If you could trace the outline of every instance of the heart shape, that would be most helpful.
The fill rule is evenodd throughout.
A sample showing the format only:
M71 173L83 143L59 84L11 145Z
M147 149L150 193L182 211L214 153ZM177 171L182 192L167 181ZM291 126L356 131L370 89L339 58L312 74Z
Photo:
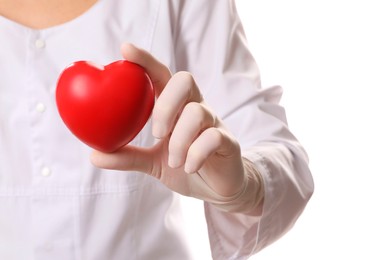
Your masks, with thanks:
M148 120L153 109L155 96L151 80L144 69L138 65L124 60L120 60L103 67L87 61L79 61L71 64L62 72L57 82L56 97L57 107L60 115L65 124L76 137L86 144L95 149L105 152L112 152L122 147L130 142L142 129Z

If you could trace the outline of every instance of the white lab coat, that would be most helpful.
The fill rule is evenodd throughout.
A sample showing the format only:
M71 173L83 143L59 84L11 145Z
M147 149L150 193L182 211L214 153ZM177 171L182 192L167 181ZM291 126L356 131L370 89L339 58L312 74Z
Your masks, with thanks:
M191 259L189 247L183 230L178 196L155 179L142 173L129 173L96 169L89 161L90 149L75 138L65 126L58 114L54 96L58 74L69 64L77 60L90 60L104 65L121 58L119 48L122 42L130 42L150 52L174 71L187 70L193 74L207 103L223 120L242 145L243 155L256 163L265 182L265 199L261 218L225 213L205 203L205 211L213 259L244 259L276 240L292 226L304 208L312 193L313 185L304 150L288 129L283 108L278 105L281 94L280 87L262 89L257 66L247 48L242 27L233 2L228 0L101 0L78 18L64 24L41 30L33 30L0 16L0 259L14 260L58 260ZM141 133L132 141L132 145L149 146L154 143L149 122Z

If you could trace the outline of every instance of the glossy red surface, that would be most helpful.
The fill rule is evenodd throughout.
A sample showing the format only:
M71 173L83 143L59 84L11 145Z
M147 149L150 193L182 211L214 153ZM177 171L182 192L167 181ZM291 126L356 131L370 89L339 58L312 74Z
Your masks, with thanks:
M112 152L129 143L142 129L148 120L154 105L154 91L150 78L142 67L138 65L124 60L120 60L103 67L86 61L79 61L72 64L65 69L60 76L57 84L56 95L56 100L59 113L63 121L73 134L86 144L95 149L105 152Z

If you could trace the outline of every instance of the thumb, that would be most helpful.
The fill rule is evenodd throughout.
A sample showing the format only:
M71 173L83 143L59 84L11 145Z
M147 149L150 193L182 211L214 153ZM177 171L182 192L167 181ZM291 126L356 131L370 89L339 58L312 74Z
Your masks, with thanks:
M105 153L95 150L91 153L90 159L93 165L100 168L116 170L129 171L138 171L146 173L151 173L153 169L153 163L154 153L153 148L145 148L133 146L126 146L112 153Z
M132 44L128 43L124 43L121 47L121 52L123 57L127 60L134 63L138 64L144 68L151 79L154 88L158 97L171 77L171 73L168 67L159 61L148 52L142 49L138 48Z

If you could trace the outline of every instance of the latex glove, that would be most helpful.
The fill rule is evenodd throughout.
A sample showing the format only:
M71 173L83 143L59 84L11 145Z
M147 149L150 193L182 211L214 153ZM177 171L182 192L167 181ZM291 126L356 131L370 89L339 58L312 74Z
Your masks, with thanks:
M113 153L105 153L94 151L91 156L92 163L98 167L110 169L129 171L140 171L155 177L172 190L186 196L190 196L210 202L224 210L235 212L249 212L256 208L262 199L262 191L260 175L249 161L242 159L239 144L224 126L222 122L205 103L193 77L188 72L181 72L171 75L170 70L147 52L125 43L122 47L122 54L125 59L138 64L145 68L151 78L156 92L157 98L152 115L152 133L159 141L153 147L143 148L128 145Z

